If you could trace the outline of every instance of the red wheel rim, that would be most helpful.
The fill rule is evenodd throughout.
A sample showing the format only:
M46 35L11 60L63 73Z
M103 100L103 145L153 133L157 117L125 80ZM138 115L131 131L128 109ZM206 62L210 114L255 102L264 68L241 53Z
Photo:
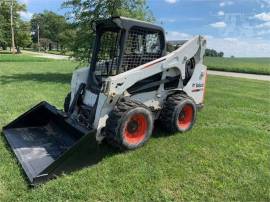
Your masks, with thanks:
M145 116L141 114L135 114L129 119L125 127L124 136L125 141L129 144L138 144L143 141L147 133L148 127L148 125L147 120Z
M193 107L190 105L189 104L185 105L182 109L182 110L179 115L178 120L178 124L179 128L180 128L184 130L189 128L193 120Z

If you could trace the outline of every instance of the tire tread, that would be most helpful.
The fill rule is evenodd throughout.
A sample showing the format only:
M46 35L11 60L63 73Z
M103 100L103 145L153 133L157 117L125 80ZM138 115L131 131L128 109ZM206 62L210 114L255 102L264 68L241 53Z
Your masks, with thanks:
M168 96L166 102L165 102L159 118L162 124L161 124L163 128L167 131L171 133L174 133L178 131L178 130L175 124L174 125L175 118L173 115L176 108L183 100L188 99L192 100L193 101L189 96L183 93L175 93Z
M115 107L109 114L109 116L106 122L105 135L106 133L106 141L111 145L121 150L126 150L122 143L122 139L119 135L120 131L118 131L122 122L122 117L130 110L139 107L147 108L146 106L141 103L137 101L126 98L122 98Z

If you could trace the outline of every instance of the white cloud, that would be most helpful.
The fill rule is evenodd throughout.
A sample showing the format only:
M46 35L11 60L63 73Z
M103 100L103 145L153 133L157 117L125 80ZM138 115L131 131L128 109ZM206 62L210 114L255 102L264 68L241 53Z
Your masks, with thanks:
M264 34L270 33L270 30L266 31L262 31L262 32L257 34L257 37L243 38L228 37L222 38L218 38L211 35L207 35L203 36L207 39L207 48L215 49L215 50L224 52L225 56L228 57L233 55L237 57L269 57L270 49L270 41L265 39L264 38L264 37L259 35L259 34L263 35ZM190 39L194 36L191 34L175 31L171 31L167 33L166 32L166 36L167 40L185 40Z
M221 21L219 22L218 22L210 24L210 26L214 27L215 28L225 28L227 25L225 22Z
M266 35L270 35L270 29L268 30L264 30L257 32L257 35L260 36Z
M175 31L170 31L166 33L166 38L169 40L183 40L192 38L192 36L186 33Z
M225 2L222 2L218 5L221 7L225 6Z
M170 4L174 4L178 1L176 0L166 0L164 1Z
M218 16L224 16L225 15L224 11L219 11L218 14Z
M237 38L233 38L227 37L229 38L224 38L225 41L233 42L237 42L239 40Z
M257 0L258 4L259 3L261 8L263 8L270 7L270 1L268 0Z
M232 1L223 1L225 2L220 2L219 6L222 7L226 6L230 6L234 4L234 2Z
M257 14L253 17L255 18L263 21L270 21L270 12L266 13L267 12L262 12L264 13Z
M33 14L34 13L21 11L19 13L20 15L23 19L28 21L32 18Z
M209 38L207 41L207 47L210 48L215 49L215 50L224 52L226 57L233 55L237 57L269 57L270 49L270 41L265 40L261 39L247 39L227 38Z
M268 22L267 22L257 25L256 28L263 29L270 29L270 21Z

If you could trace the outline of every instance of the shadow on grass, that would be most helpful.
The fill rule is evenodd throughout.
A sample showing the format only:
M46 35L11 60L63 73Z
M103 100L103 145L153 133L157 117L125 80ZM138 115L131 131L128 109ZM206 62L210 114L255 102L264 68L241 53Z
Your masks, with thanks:
M47 83L49 82L60 83L64 83L62 84L70 83L72 75L71 73L53 73L47 72L49 73L31 73L21 74L5 75L1 76L0 83L1 84L7 84L15 82L20 83L18 82L28 81L43 82Z
M12 52L0 51L0 56L1 54L6 55L12 55Z
M165 138L171 136L173 136L177 133L173 133L169 132L162 128L162 124L158 119L156 122L155 120L154 129L151 137L154 138Z

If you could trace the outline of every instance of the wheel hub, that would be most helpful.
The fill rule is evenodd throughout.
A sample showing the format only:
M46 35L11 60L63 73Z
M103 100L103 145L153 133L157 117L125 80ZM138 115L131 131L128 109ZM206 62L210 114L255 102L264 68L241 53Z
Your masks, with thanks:
M128 123L127 128L128 132L131 133L135 133L138 129L138 122L134 120L132 120Z
M130 144L138 144L142 141L143 141L147 133L148 127L148 123L146 118L145 115L141 114L134 114L129 120L126 125L125 131L124 134L125 140Z
M192 106L190 105L185 105L179 115L178 120L178 126L182 129L188 129L190 126L193 120L193 111L194 113Z
M181 112L179 116L179 119L182 120L185 118L185 113L183 112Z

